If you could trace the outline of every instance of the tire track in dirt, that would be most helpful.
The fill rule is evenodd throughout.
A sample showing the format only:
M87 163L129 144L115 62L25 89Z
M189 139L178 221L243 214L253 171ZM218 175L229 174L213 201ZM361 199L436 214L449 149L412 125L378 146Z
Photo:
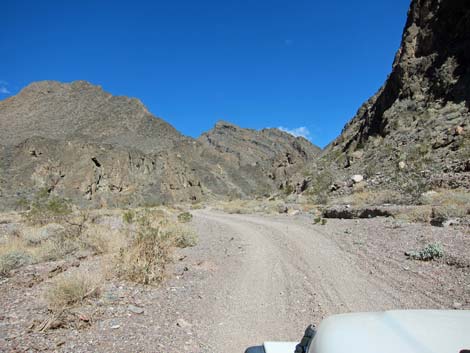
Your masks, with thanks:
M413 303L412 298L404 297L401 288L394 287L394 281L384 282L382 278L376 277L367 270L367 266L358 265L355 255L342 249L334 241L307 224L293 223L291 219L280 220L279 218L254 215L230 215L212 211L199 211L194 213L203 225L217 224L219 229L223 229L224 236L231 236L241 242L245 250L237 259L232 259L222 266L212 280L219 294L218 299L207 303L210 320L206 334L209 345L214 352L242 352L247 346L259 344L266 340L297 340L308 323L321 321L323 317L332 314L353 311L372 311L402 308ZM205 236L216 238L217 234L208 234L206 227Z

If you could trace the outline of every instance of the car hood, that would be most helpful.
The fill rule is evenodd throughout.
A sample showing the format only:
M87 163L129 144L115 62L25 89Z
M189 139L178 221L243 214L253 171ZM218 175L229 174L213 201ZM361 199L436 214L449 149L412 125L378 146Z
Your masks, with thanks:
M309 349L309 353L393 353L458 353L463 349L470 349L470 311L408 310L406 311L392 311L372 313L362 313L335 315L323 320Z

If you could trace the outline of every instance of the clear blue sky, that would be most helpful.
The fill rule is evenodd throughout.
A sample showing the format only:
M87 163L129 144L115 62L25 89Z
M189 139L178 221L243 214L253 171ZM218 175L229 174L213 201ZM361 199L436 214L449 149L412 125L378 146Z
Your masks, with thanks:
M313 143L324 146L339 134L344 124L352 117L363 102L376 92L390 71L394 55L399 46L410 0L331 0L327 1L301 0L220 0L113 1L15 0L2 2L0 41L0 99L16 93L30 82L47 79L60 81L87 80L114 94L139 97L152 113L165 119L186 135L195 136L211 128L218 119L228 120L241 126L259 129L264 127L307 128Z

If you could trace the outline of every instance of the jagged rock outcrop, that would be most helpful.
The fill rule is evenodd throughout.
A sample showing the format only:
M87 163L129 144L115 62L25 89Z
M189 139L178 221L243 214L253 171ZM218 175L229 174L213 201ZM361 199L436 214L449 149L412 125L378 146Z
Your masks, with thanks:
M322 157L323 164L335 163L337 172L346 177L357 173L364 174L370 179L382 180L377 184L390 184L413 187L408 181L420 179L429 186L455 187L470 186L469 168L470 150L470 2L463 0L412 0L400 47L394 61L391 74L377 93L359 109L356 115L345 127L340 136L327 147ZM392 177L381 178L384 174Z
M250 184L249 188L260 187L268 192L273 189L279 189L288 194L294 191L303 192L308 182L303 173L308 165L310 169L321 150L302 137L296 137L276 129L266 129L260 130L244 129L227 122L219 121L213 129L201 135L198 140L207 149L214 149L223 161L221 164L225 165L226 177L236 184L242 181L235 178L243 177L245 183Z
M301 172L306 165L310 165L320 150L307 141L274 129L255 131L221 123L197 140L182 135L165 121L152 115L138 99L114 96L87 82L79 81L68 84L51 81L32 83L15 96L0 102L0 206L13 209L19 200L29 201L41 188L70 199L81 206L106 207L184 202L194 202L213 197L252 197L274 193L283 188L296 189L291 184L303 179Z

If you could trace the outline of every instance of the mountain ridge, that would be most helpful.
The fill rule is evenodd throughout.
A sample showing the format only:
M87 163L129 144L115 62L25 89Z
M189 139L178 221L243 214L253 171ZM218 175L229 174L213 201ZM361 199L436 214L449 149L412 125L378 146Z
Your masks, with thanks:
M111 95L100 87L85 81L62 83L55 81L42 81L30 84L17 95L0 102L0 153L3 167L0 171L0 196L11 209L15 199L22 198L31 199L38 190L43 188L68 198L82 206L97 206L101 207L159 203L186 202L195 202L210 198L231 197L248 197L273 194L295 180L300 180L298 174L319 150L308 141L283 132L261 131L246 129L227 123L216 123L213 129L195 139L183 135L163 119L153 116L139 99ZM236 130L239 136L230 151L218 149L215 145L204 142L204 136L219 135L219 144L224 142L224 136L234 138L229 130ZM308 151L299 154L299 146ZM252 150L249 156L245 155L247 149ZM263 148L253 149L256 145L263 145Z

